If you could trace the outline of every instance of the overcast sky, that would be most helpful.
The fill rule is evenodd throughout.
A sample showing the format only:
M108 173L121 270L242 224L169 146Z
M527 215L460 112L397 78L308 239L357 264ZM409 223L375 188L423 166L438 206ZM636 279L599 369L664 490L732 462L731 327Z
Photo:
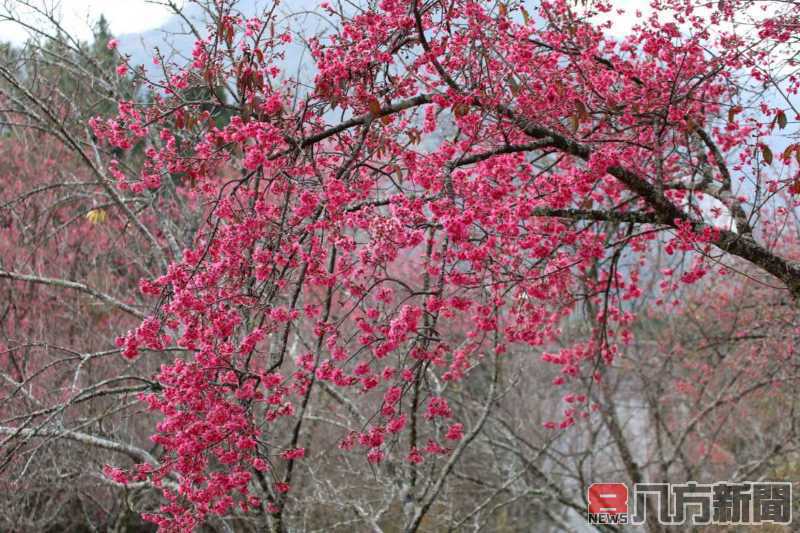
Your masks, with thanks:
M169 8L151 3L146 0L33 0L36 2L59 6L61 11L63 24L70 33L88 41L91 36L91 24L95 22L102 12L110 24L112 33L116 35L141 32L160 27L170 15ZM617 3L630 11L622 17L618 14L612 15L615 20L615 32L625 33L635 21L632 11L638 8L648 11L649 0L618 0ZM27 36L23 29L13 24L0 22L0 40L22 44ZM33 17L25 17L30 21Z
M46 0L47 4L60 6L63 24L69 32L87 40L91 37L90 27L102 13L109 22L112 33L116 35L131 33L136 33L161 26L169 16L168 8L150 3L144 0ZM13 24L0 22L0 39L17 43L23 42L26 37L25 31Z
M86 40L91 38L91 26L102 13L109 22L113 34L118 35L137 33L161 27L170 16L169 8L155 4L147 0L29 0L37 4L54 5L59 7L62 17L62 23L71 34ZM612 3L618 8L623 8L625 13L614 12L599 17L596 21L610 20L614 23L609 32L619 37L627 34L633 25L642 21L634 15L638 9L646 16L651 12L650 0L613 0ZM20 45L26 39L25 30L14 24L0 22L0 41L10 41ZM759 18L769 13L770 9L763 10L765 3L757 3L747 12ZM534 10L538 2L533 0L524 0L530 10ZM283 1L284 8L290 8L295 0ZM33 22L35 17L22 17L29 22ZM313 1L305 0L303 4L313 4ZM180 5L186 0L175 0ZM11 5L20 3L10 0ZM775 1L774 4L779 6L781 2Z

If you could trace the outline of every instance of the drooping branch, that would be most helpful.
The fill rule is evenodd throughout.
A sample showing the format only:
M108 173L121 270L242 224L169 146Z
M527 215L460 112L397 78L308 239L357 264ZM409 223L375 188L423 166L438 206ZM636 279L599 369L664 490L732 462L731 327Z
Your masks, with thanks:
M697 231L701 231L708 225L695 219L671 201L658 189L644 178L622 165L615 165L608 168L608 172L644 201L654 212L646 214L618 213L572 210L552 213L542 212L542 216L562 216L566 218L584 218L592 220L614 220L637 223L657 223L675 227L677 221L688 223ZM748 233L742 234L714 227L720 236L712 243L724 251L740 257L761 268L781 280L796 299L800 299L800 264L779 256L758 243ZM563 153L588 161L594 151L589 146L571 139L553 130L521 116L509 106L499 105L495 110L510 120L526 134L540 142L500 149L494 155L551 147ZM303 140L301 146L305 147L356 126L363 125L376 117L368 112ZM387 116L415 107L431 103L431 95L423 94L382 108L379 116ZM455 163L459 166L484 160L485 156L468 156ZM477 98L473 103L480 106ZM718 164L719 156L714 154Z
M714 227L719 236L712 243L722 250L740 257L761 268L781 280L787 287L795 299L800 299L800 264L778 255L757 242L749 233L742 234ZM673 226L678 222L684 222L692 225L697 232L708 226L701 221L695 219L672 202L650 182L622 165L615 165L608 168L608 173L615 177L631 191L640 197L652 209L655 221ZM499 111L529 136L536 139L549 139L551 145L560 151L586 161L590 159L593 152L589 146L569 139L563 135L518 115L514 110L505 106L499 106Z

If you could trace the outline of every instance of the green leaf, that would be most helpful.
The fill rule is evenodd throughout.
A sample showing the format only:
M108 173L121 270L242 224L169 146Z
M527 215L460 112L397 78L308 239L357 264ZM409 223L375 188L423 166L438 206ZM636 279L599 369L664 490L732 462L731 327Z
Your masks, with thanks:
M773 154L771 150L766 144L762 144L761 146L761 150L763 158L767 165L771 165L773 161Z
M784 129L787 125L787 118L785 113L783 110L779 110L776 116L776 119L779 129Z

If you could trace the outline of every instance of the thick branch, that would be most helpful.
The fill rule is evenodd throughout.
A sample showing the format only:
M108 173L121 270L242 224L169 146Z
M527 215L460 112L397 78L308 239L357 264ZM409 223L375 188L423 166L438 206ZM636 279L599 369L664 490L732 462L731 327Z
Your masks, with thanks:
M376 115L369 113L360 115L314 135L305 138L299 143L301 147L305 148L355 126L364 125L377 118L391 115L415 107L427 104L431 102L431 96L428 94L423 94L412 98L400 101L385 107Z
M90 295L95 298L118 308L140 319L144 319L145 315L133 307L106 294L98 291L84 284L67 280L50 278L5 271L0 270L0 278L22 281L47 285L75 290Z
M728 207L734 219L738 233L743 234L753 232L749 225L746 214L738 201L731 193L731 176L720 150L711 137L702 128L696 128L695 132L711 152L714 158L717 167L723 179L723 183L718 191L705 191L719 200Z
M64 430L42 429L29 429L0 426L0 434L23 437L27 439L32 438L61 438L74 441L83 444L124 454L136 461L157 465L158 461L148 452L132 445L125 444L84 433L63 429Z
M800 300L800 264L777 255L754 240L750 234L740 234L714 227L720 236L712 243L723 250L740 257L765 270L785 283L795 299ZM663 193L645 179L634 172L620 165L608 167L608 173L615 177L629 189L643 199L654 211L655 221L673 226L679 221L691 224L697 232L704 229L707 225L693 218L687 213L670 201ZM499 111L532 138L541 139L549 138L552 146L565 153L587 161L591 158L592 150L584 144L571 140L556 132L517 115L515 111L506 106L498 106Z
M607 221L614 222L624 222L638 224L670 224L665 220L661 219L656 213L630 212L620 212L584 209L565 209L537 208L532 211L532 216L564 218L575 220Z

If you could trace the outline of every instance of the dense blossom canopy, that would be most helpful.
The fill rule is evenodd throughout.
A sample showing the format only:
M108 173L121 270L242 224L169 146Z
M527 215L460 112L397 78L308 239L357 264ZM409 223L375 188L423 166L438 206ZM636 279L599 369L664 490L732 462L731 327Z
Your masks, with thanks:
M185 350L156 373L157 386L139 395L144 405L161 416L151 440L159 447L158 461L129 468L106 467L106 475L120 484L148 482L163 488L164 506L146 517L166 530L183 531L237 508L271 514L278 522L292 488L294 465L308 455L300 428L311 396L321 389L363 418L362 430L339 434L340 447L378 466L390 455L414 466L440 460L447 471L479 431L493 402L469 420L458 419L449 394L476 365L491 368L490 399L495 393L499 363L510 350L534 346L544 351L541 365L559 369L551 385L563 390L564 407L543 424L553 432L571 429L604 408L591 387L602 385L605 369L634 337L632 303L648 291L664 308L676 305L675 290L708 277L733 277L730 257L748 263L788 300L800 296L800 274L794 242L780 236L800 190L800 148L793 125L800 117L792 105L800 84L795 71L800 12L789 3L730 0L711 2L654 0L629 31L614 26L617 5L603 1L482 2L471 0L380 0L340 12L338 5L321 3L318 13L333 25L317 37L297 35L276 8L250 20L227 13L197 39L187 65L157 59L165 79L150 84L151 102L119 101L117 116L90 119L91 130L101 145L120 151L144 150L143 168L131 171L113 159L104 168L121 194L155 199L165 187L174 187L186 207L204 214L185 251L149 222L131 225L158 252L160 271L138 283L152 307L139 326L116 340L125 358L135 361L143 351ZM307 37L315 68L310 76L285 68L284 52ZM587 311L596 323L589 338L568 339L562 331L568 317ZM661 255L682 256L645 288L641 274ZM410 520L415 530L442 486L442 476ZM117 76L142 75L120 54ZM252 495L253 482L265 489L266 501ZM119 55L115 39L107 47Z

